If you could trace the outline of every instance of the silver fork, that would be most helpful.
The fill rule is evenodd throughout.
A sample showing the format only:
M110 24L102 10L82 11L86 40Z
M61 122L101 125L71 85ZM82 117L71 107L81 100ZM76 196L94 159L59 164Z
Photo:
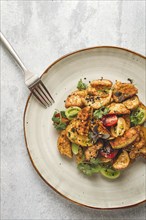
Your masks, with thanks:
M42 81L41 78L38 77L27 69L22 62L18 56L15 51L7 40L4 35L0 32L0 36L1 40L10 53L17 62L20 67L23 71L25 75L25 83L26 85L39 102L46 108L50 106L54 103L54 100L49 92Z

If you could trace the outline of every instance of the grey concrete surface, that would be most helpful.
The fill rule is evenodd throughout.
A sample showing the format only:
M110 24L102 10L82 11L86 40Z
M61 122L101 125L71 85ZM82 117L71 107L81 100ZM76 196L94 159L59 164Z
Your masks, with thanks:
M132 0L128 1L120 0L102 1L98 0L88 1L65 1L8 1L1 1L1 30L7 37L21 57L27 67L38 74L41 74L46 68L50 64L58 58L67 53L83 48L99 45L113 45L127 48L145 55L146 50L145 37L145 18L146 14L145 7L146 2L141 0ZM108 211L94 210L78 206L66 200L57 194L43 182L34 169L29 159L24 142L23 131L23 114L24 108L29 92L25 87L22 73L2 46L1 51L1 144L1 216L2 220L30 220L40 219L47 220L138 220L146 220L145 216L146 208L145 204L127 209Z

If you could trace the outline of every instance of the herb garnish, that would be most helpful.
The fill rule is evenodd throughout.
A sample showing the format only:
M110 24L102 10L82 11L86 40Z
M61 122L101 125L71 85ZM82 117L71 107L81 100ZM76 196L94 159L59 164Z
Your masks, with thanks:
M82 79L80 79L77 85L77 88L80 90L85 90L87 87L88 86L84 83L83 83Z
M104 117L102 116L108 114L109 112L109 108L105 107L104 107L99 108L101 109L95 110L94 114L94 118L102 119L100 118Z
M59 130L57 131L63 130L67 127L67 123L62 120L64 118L65 119L66 118L65 111L55 111L53 115L52 120L54 123L53 124L56 129L57 130Z

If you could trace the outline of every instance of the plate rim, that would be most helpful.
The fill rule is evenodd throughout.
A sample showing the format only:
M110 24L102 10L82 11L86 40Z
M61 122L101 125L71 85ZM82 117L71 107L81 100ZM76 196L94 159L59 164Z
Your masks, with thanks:
M131 208L137 206L146 202L146 199L137 203L130 205L118 207L114 207L110 208L111 207L104 208L96 207L88 205L81 203L78 202L69 198L60 192L45 179L37 168L34 161L33 160L30 153L27 141L26 134L25 120L27 108L28 107L28 103L32 95L32 93L30 93L27 99L24 110L23 117L23 128L25 144L30 160L34 168L37 173L45 183L57 193L69 201L82 207L85 207L98 210L109 210L122 209ZM49 69L57 63L66 58L77 53L78 53L94 49L106 48L113 49L117 49L129 52L130 53L138 56L146 60L146 56L143 55L132 50L126 48L115 46L93 46L95 47L90 47L77 50L66 54L62 56L49 65L45 70L40 77L41 78L47 73Z

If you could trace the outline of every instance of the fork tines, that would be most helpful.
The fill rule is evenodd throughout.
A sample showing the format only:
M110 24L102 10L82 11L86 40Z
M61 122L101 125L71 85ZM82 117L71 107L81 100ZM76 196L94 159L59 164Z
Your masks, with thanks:
M45 86L41 80L39 80L29 88L34 96L38 99L41 104L46 108L50 106L54 103L54 99L53 98Z

